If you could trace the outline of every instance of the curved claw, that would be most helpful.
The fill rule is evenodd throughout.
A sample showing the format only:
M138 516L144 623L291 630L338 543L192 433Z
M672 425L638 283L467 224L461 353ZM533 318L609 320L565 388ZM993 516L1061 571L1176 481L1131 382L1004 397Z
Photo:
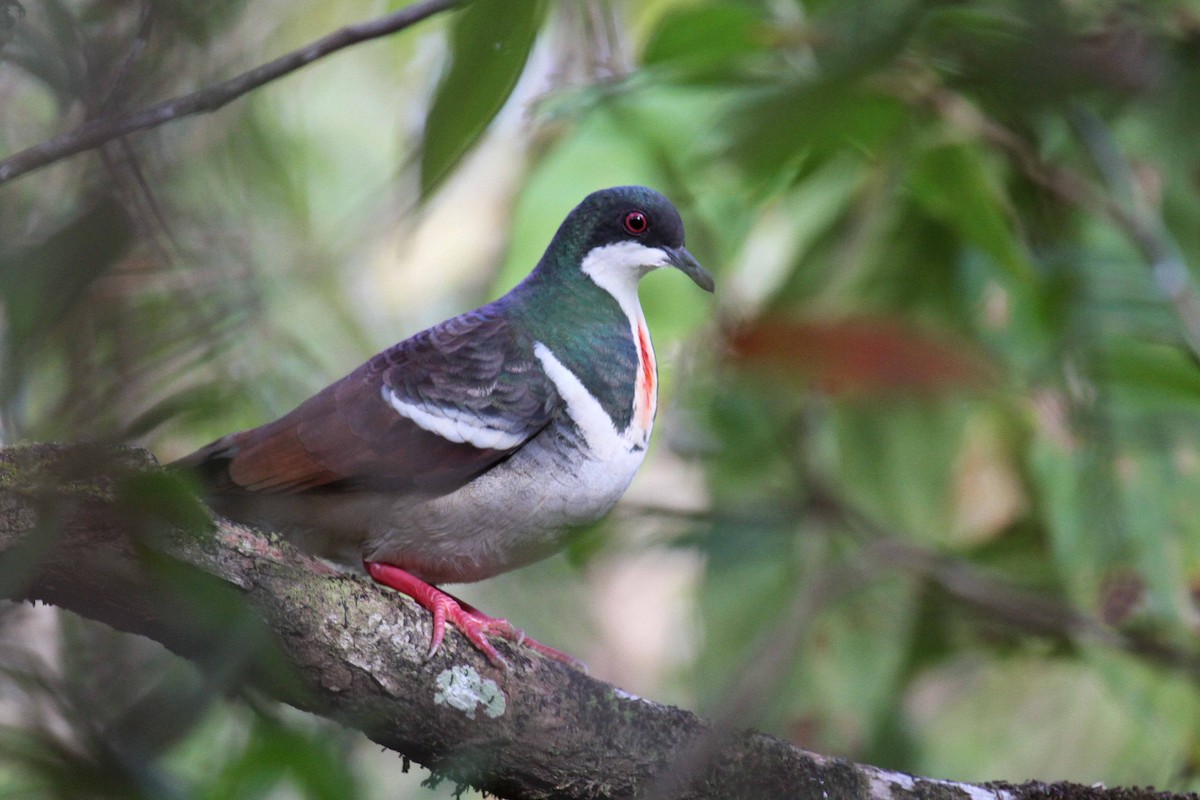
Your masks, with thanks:
M431 643L426 658L430 658L436 654L443 640L446 622L453 623L497 668L508 669L508 663L487 638L488 634L499 636L531 649L540 654L586 672L586 665L574 657L538 642L526 636L523 630L514 627L505 619L488 616L474 607L431 585L402 569L386 563L365 561L364 567L372 579L412 598L433 615Z

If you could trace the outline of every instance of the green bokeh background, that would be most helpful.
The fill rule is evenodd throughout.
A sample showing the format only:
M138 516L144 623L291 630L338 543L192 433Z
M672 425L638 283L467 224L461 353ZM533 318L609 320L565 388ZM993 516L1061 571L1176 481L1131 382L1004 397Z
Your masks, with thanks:
M214 113L171 122L0 185L0 443L83 439L138 442L169 461L225 432L270 420L388 344L505 292L532 267L561 218L590 190L628 182L655 186L681 207L691 250L718 278L712 299L675 272L649 275L641 290L662 376L658 423L647 463L619 510L560 557L462 590L462 595L591 664L593 674L639 694L711 714L732 713L726 699L749 689L735 720L825 753L954 780L1062 780L1200 791L1200 308L1193 304L1200 253L1200 3L1004 0L874 2L813 0L481 0L470 7L325 58ZM195 669L147 643L45 608L8 607L0 619L0 797L453 797L353 733L238 691L234 677ZM97 117L208 86L350 23L394 10L394 2L26 2L0 49L0 158Z

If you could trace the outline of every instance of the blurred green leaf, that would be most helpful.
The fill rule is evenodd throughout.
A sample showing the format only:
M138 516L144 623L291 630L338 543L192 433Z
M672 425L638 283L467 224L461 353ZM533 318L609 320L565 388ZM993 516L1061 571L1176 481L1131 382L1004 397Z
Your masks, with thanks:
M967 241L982 249L1020 279L1028 279L1033 275L1011 219L1011 209L1006 207L1003 193L999 190L993 155L976 147L961 145L945 145L928 149L915 159L908 175L908 183L919 203L932 215L950 225Z
M1150 452L1123 454L1120 475L1120 491L1127 507L1137 511L1127 515L1127 534L1136 583L1132 608L1112 613L1102 607L1102 613L1128 625L1128 616L1170 621L1184 623L1187 641L1193 637L1191 622L1193 614L1191 596L1179 591L1180 587L1187 586L1197 566L1195 558L1186 558L1188 547L1178 540L1182 537L1172 521L1180 514L1175 499L1200 491L1197 481L1181 475L1173 466L1174 453L1156 449ZM1110 584L1122 574L1118 572L1109 578ZM1101 602L1108 602L1108 596L1101 596Z
M1108 342L1101 355L1104 375L1122 396L1143 411L1166 410L1183 406L1195 411L1200 411L1200 367L1194 357L1179 346L1146 341L1127 337L1119 337Z
M29 357L57 323L75 308L93 283L110 270L131 244L133 233L132 224L118 202L107 196L97 200L38 243L22 247L0 249L0 301L6 316L5 343L9 358ZM14 380L20 377L18 366L11 366L0 387L4 393L12 390Z
M838 444L838 477L848 493L888 527L924 542L947 544L953 529L952 503L953 471L961 449L969 408L946 399L938 403L909 402L843 403L833 418Z
M907 705L908 722L929 745L918 757L915 767L924 774L947 775L959 780L987 780L990 775L1019 775L1022 780L1100 782L1112 786L1168 785L1188 762L1190 733L1200 706L1186 679L1166 677L1126 656L1099 657L1095 660L1047 659L1031 654L1023 657L986 661L965 655L919 676L911 691Z
M190 481L180 475L164 471L138 473L123 480L119 488L117 501L120 509L132 519L136 517L193 532L210 531L214 526L212 514L199 499Z
M831 82L812 85L785 86L749 92L735 107L726 122L731 132L729 154L754 180L764 182L777 181L793 174L805 158L823 158L846 150L871 154L898 132L909 113L904 103L894 97L850 83Z
M787 496L796 478L794 467L795 451L800 445L799 433L791 419L794 403L787 392L764 391L764 384L753 384L752 391L746 391L748 378L731 373L727 379L727 386L741 385L742 391L719 391L710 399L708 424L720 443L720 457L710 465L712 490L718 499L719 507L744 509L751 506L777 511L781 498Z
M1102 583L1128 553L1125 531L1127 509L1123 503L1114 474L1113 454L1106 451L1107 441L1097 442L1081 435L1083 429L1066 427L1067 421L1060 418L1060 398L1046 394L1037 413L1043 417L1038 431L1027 452L1028 464L1038 495L1035 500L1041 510L1042 523L1046 526L1054 559L1060 568L1071 599L1089 610L1095 607Z
M829 751L848 755L860 753L876 730L883 728L897 711L895 698L902 683L914 631L920 586L901 574L893 574L831 604L818 617L804 652L799 656L796 683L807 714L819 721L825 731L821 739L829 744Z
M337 749L338 737L325 735L318 731L308 732L286 726L261 715L255 715L245 747L221 767L204 775L196 797L217 800L225 798L262 798L273 797L286 787L301 797L313 800L340 800L362 796L357 777L344 762L343 754Z
M476 0L459 13L452 26L450 65L439 84L426 121L421 161L421 193L428 197L454 166L479 138L488 124L502 108L522 73L545 11L543 0Z
M872 732L894 711L892 698L906 662L915 610L916 586L900 577L876 582L844 596L830 585L827 598L817 595L816 606L801 608L793 602L806 584L818 583L845 565L836 545L816 531L803 531L799 535L759 537L743 544L739 551L716 551L710 562L700 600L705 622L705 652L698 662L701 682L719 703L735 691L747 689L742 684L749 659L783 659L777 685L755 687L762 706L752 724L824 753L844 756L859 752ZM795 653L780 652L774 645L784 639L780 630L800 625L806 633ZM812 615L798 620L795 615Z
M695 74L716 75L728 71L736 60L761 51L766 40L766 22L759 11L745 4L719 3L673 9L663 17L647 43L643 53L643 63L649 67L667 67Z

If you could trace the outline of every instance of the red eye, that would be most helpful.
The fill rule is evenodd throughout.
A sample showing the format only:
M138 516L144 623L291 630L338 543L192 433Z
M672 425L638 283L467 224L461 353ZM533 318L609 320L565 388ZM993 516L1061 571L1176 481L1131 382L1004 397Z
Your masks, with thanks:
M623 221L625 229L631 234L638 236L642 235L648 230L649 224L647 216L642 211L634 210L626 214Z

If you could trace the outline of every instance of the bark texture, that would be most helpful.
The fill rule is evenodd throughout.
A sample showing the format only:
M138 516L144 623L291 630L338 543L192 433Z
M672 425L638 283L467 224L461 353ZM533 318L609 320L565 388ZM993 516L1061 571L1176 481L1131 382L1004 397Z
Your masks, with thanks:
M814 798L824 800L847 798L1110 798L1169 797L1146 790L1102 789L1065 784L973 785L923 779L808 753L780 740L753 732L724 730L688 712L633 696L567 667L501 644L512 669L497 670L453 629L433 660L422 659L430 635L428 614L413 603L355 576L336 573L278 539L212 517L182 497L146 451L130 448L36 445L0 450L0 591L9 598L44 600L122 630L147 636L204 665L238 669L260 688L283 701L359 729L376 742L449 777L506 798Z

